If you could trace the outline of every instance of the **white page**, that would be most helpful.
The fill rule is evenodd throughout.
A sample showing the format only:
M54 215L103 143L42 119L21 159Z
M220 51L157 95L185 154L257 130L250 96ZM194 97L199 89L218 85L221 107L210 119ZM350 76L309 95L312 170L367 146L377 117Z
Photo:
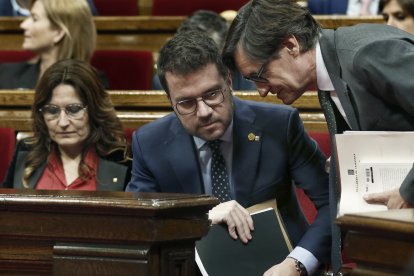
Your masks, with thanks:
M365 132L347 132L343 134L338 134L335 136L338 154L338 160L340 176L341 190L341 197L338 215L346 213L386 210L386 206L378 205L372 205L365 203L362 197L365 193L379 192L399 187L402 181L414 163L414 132ZM367 166L372 167L377 174L380 169L384 173L387 164L389 165L389 169L394 168L392 173L388 173L388 177L393 176L393 179L387 179L387 186L382 185L382 183L377 182L378 186L370 185L370 189L367 190L364 174ZM394 173L402 168L406 168L405 175Z

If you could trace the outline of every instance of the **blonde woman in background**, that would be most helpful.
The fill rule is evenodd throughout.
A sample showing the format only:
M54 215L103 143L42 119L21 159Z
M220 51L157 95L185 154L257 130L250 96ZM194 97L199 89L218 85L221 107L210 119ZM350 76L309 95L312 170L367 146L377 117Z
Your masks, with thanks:
M30 14L20 25L24 32L23 49L34 53L36 57L30 61L15 63L5 63L0 65L0 89L15 89L19 88L28 89L33 89L41 76L51 65L60 60L65 59L75 59L89 62L95 49L96 39L96 30L91 12L86 0L32 0L29 5L30 9ZM107 81L103 80L105 88L107 85Z

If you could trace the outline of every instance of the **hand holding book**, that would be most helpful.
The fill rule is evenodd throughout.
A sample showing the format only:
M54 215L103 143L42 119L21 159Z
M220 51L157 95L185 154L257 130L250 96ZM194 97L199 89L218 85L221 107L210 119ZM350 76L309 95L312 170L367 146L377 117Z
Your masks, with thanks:
M234 240L229 237L227 225L221 224L212 225L209 234L196 243L196 261L203 275L261 275L267 270L276 264L284 261L292 248L282 221L277 210L268 207L268 203L262 205L254 206L248 211L257 212L251 215L255 227L252 233L252 238L247 244ZM274 198L271 202L276 206L276 201Z
M379 132L357 131L355 132L347 132L335 135L337 170L337 176L341 186L341 197L338 215L349 213L386 210L387 208L397 208L406 207L407 203L404 201L399 193L399 187L413 167L414 159L414 132ZM363 200L366 194L368 201Z
M229 235L236 240L239 238L244 243L248 243L248 241L252 239L251 231L255 230L254 229L253 221L249 212L238 203L234 200L221 203L209 211L209 218L212 222L212 224L218 224L223 223L227 225Z
M364 195L363 198L367 203L372 204L378 204L387 206L388 209L396 209L409 208L413 208L414 206L404 200L401 196L398 188L383 192L368 194Z

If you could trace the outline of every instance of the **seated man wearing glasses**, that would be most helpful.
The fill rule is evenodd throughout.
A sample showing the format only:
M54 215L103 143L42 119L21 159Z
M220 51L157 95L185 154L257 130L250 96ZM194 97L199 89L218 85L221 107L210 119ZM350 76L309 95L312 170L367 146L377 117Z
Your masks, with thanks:
M222 202L208 213L213 224L223 223L227 225L230 236L247 244L252 238L251 232L255 229L251 217L245 208L267 200L276 198L277 204L295 249L290 254L276 269L286 272L299 273L296 268L311 274L321 265L329 261L330 251L330 228L328 200L328 177L324 170L325 158L319 150L316 144L306 133L297 111L292 107L239 100L232 95L231 78L229 71L222 62L220 54L214 42L203 33L178 33L163 47L158 58L158 75L170 101L174 112L137 130L133 136L133 166L131 180L127 187L126 191L208 194L215 196ZM313 225L309 226L299 206L293 184L304 189L319 211Z
M25 188L55 190L103 190L122 191L130 177L130 168L129 147L126 140L122 125L115 112L108 94L102 86L96 73L89 64L74 60L63 60L52 65L43 75L36 88L32 112L33 124L33 136L19 142L5 179L3 186L7 188Z

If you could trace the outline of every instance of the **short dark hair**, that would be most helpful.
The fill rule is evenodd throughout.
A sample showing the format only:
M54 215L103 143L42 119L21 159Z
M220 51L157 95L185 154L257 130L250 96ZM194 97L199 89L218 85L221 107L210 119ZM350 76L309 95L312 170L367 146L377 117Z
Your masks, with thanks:
M166 73L169 72L178 75L184 76L203 68L209 64L215 64L219 73L223 78L227 78L228 70L221 59L221 55L215 42L207 35L198 31L187 31L185 32L179 32L163 46L159 54L157 66L158 74L161 83L165 91L169 94L168 84L165 77Z
M412 0L396 0L398 4L402 9L403 11L409 15L409 16L414 17L414 1ZM381 13L383 10L385 6L389 4L390 0L380 0L379 5L379 12Z
M221 16L214 11L202 10L198 10L187 18L181 25L178 29L177 32L189 31L193 30L203 32L205 33L215 41L219 49L223 48L226 35L229 27L227 21Z
M223 57L224 61L229 68L235 69L234 54L237 47L240 47L249 58L263 62L273 55L278 58L278 51L282 48L282 44L285 39L292 35L297 39L300 46L300 51L305 52L315 47L317 42L320 31L320 26L312 16L307 9L302 7L294 1L290 0L252 0L240 9L229 30L225 45L223 51Z

